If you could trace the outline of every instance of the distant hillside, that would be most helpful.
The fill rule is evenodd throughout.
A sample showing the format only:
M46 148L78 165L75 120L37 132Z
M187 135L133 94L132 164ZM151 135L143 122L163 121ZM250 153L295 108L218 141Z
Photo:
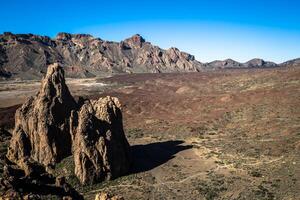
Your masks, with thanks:
M122 73L152 73L175 72L196 72L201 71L234 68L278 67L275 63L264 61L260 59L254 59L245 63L239 63L233 60L229 59L222 61L216 61L208 63L202 63L196 60L194 56L179 50L173 47L165 50L153 45L137 34L120 42L113 42L100 39L87 34L79 34L59 33L53 40L49 37L30 34L14 34L6 32L0 36L0 77L5 78L10 78L33 79L40 78L46 71L47 65L56 62L60 63L65 69L67 77L91 77L103 74Z
M115 42L105 41L86 34L76 34L60 33L53 39L46 36L41 36L29 34L17 34L5 33L0 36L0 76L7 76L26 78L30 78L40 77L46 70L47 65L54 62L61 63L69 77L85 77L94 76L100 73L130 73L149 72L153 73L164 72L195 72L201 69L202 64L195 60L194 56L180 51L176 48L172 48L164 50L147 42L139 35L135 35L120 42Z
M204 65L206 68L207 69L215 69L213 70L220 69L239 68L267 68L272 67L276 67L280 66L273 62L265 61L261 59L255 58L257 59L253 59L245 63L240 63L231 59L227 59L222 61L219 61L219 60L204 64Z
M280 65L285 66L292 66L290 67L300 66L300 58L296 59L294 59L283 63Z

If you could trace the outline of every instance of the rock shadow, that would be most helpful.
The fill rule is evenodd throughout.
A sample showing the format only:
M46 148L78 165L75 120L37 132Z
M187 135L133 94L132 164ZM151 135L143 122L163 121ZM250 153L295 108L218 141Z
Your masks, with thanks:
M178 140L174 141L170 141L158 142L142 145L135 145L131 146L131 154L133 159L131 171L130 173L137 173L147 171L159 166L165 163L175 157L175 156L178 152L192 148L192 145L181 145L185 142L183 141Z

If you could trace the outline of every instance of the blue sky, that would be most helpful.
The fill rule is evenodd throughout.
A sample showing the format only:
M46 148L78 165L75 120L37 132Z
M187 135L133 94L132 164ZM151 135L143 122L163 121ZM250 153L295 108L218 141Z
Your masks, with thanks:
M1 5L0 20L0 32L9 31L16 33L31 33L45 35L53 37L59 32L82 33L88 33L106 40L119 41L139 32L144 38L154 44L164 48L175 46L196 56L199 61L206 62L218 59L231 58L243 62L257 57L278 62L300 57L300 0L294 0L238 0L197 0L173 1L153 0L149 1L135 0L120 1L112 0L107 1L79 0L68 1L48 0L39 1L35 0L2 0Z

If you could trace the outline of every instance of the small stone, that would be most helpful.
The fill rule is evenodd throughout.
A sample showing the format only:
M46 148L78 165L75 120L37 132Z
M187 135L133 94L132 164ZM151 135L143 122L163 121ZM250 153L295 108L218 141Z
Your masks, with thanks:
M107 193L103 192L102 192L98 194L96 194L95 199L96 200L124 200L124 198L120 196L112 196Z

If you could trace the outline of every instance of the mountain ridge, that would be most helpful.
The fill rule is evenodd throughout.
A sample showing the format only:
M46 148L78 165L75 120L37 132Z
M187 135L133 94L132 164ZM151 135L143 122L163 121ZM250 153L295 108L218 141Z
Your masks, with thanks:
M127 73L153 73L176 72L195 72L211 70L238 68L260 68L284 66L290 65L292 61L287 61L285 65L278 64L260 59L253 59L245 63L240 63L231 59L227 59L222 61L218 60L206 63L201 62L196 60L194 56L188 53L181 51L175 47L164 49L152 44L144 39L141 35L137 34L118 42L102 40L89 34L72 34L63 32L59 33L53 38L31 34L14 34L10 32L4 32L0 37L0 77L5 78L35 79L41 77L47 70L47 66L52 63L58 62L64 67L67 77L83 78L96 76L102 74Z

